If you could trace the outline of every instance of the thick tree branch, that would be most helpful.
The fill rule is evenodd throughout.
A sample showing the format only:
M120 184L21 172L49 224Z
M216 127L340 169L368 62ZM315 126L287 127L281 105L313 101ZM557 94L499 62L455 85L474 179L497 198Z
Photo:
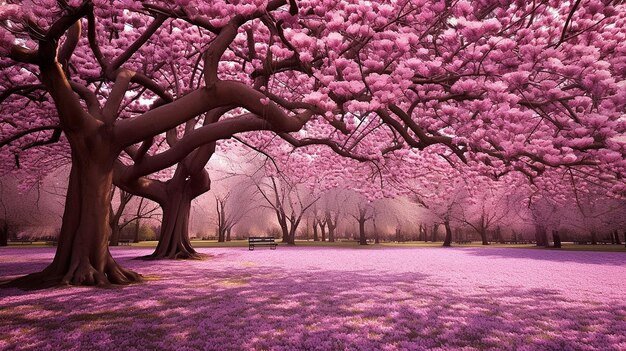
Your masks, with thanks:
M132 78L135 73L127 70L121 70L118 74L108 99L105 104L103 110L103 119L105 123L110 124L114 122L117 117L119 108L124 98L127 91Z
M263 130L271 130L272 126L264 120L246 115L241 117L234 118L221 121L205 126L195 130L183 138L173 147L155 156L147 157L140 163L129 167L124 177L126 179L138 178L168 167L173 165L183 160L191 152L195 149L203 145L211 143L221 139L226 139L235 134L248 131Z

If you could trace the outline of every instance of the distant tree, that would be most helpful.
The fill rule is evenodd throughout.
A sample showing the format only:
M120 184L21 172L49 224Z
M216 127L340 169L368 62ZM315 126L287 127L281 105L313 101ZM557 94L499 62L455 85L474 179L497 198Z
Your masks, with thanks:
M279 225L282 231L282 241L295 246L295 238L298 227L306 211L314 205L318 201L319 197L312 194L305 194L305 190L298 186L299 183L291 183L286 180L279 181L275 176L269 176L266 182L257 182L256 185L258 192L267 204L267 207L274 211Z
M366 222L374 219L374 209L370 203L365 201L359 201L355 206L355 212L350 215L356 220L358 224L359 238L359 245L367 245L367 240L365 226Z

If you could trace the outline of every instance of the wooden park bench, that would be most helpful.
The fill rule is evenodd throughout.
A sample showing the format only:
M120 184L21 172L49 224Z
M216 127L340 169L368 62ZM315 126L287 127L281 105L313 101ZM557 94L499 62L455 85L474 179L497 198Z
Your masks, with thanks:
M457 239L456 244L471 244L472 241L470 240L458 240Z
M122 239L124 240L118 240L118 245L123 246L130 246L131 240L127 239Z
M254 250L255 246L269 246L271 250L272 249L276 249L277 244L274 237L250 237L248 238L249 246L249 250Z

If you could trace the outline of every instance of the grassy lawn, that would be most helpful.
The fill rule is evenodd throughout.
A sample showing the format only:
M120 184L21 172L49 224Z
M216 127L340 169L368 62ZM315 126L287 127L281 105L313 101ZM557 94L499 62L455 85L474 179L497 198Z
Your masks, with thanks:
M420 241L398 242L384 242L380 244L369 244L365 246L358 245L358 241L348 240L343 240L332 243L328 242L297 240L295 246L304 247L370 249L391 248L400 248L404 247L409 248L442 248L442 242L424 242ZM564 243L562 249L549 248L547 250L609 252L626 252L626 246L622 245L583 245L571 243ZM236 240L220 243L214 240L192 240L192 245L197 248L208 248L245 247L249 246L247 240ZM490 248L545 249L531 244L498 244L496 243L484 246L477 241L467 244L453 244L453 247L470 247L475 248L479 247ZM35 247L52 247L44 241L36 241L31 244L9 242L9 246L14 247L32 248ZM120 246L120 248L153 248L157 246L157 241L144 241L137 243L132 243L127 246ZM280 246L287 246L287 245L278 241Z

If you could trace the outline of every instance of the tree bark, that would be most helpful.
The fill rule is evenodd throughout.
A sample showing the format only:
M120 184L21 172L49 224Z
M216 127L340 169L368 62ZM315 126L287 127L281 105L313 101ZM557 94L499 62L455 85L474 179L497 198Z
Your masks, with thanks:
M317 233L317 220L314 219L313 222L313 241L320 241L320 238L318 234Z
M561 239L558 230L553 230L552 233L553 238L554 248L561 248Z
M134 225L133 236L133 243L138 243L140 240L140 225L141 221L138 217L135 221Z
M502 235L501 227L499 226L497 226L496 229L496 234L497 240L500 244L504 244L505 242L505 241Z
M141 215L141 211L145 198L141 197L139 204L137 208L135 226L134 231L133 242L137 244L140 240L140 231Z
M231 233L232 227L229 227L226 232L226 241L231 241Z
M452 238L452 232L449 221L444 221L444 225L446 233L446 234L443 245L445 247L449 247L451 246Z
M597 235L595 230L592 230L591 233L591 244L593 245L597 245Z
M367 245L367 241L365 231L365 220L363 219L364 220L359 220L359 245Z
M191 210L191 202L194 197L190 187L184 180L177 183L175 182L168 184L168 199L161 204L163 212L163 218L161 227L160 238L155 251L150 255L143 257L145 259L200 259L203 257L195 251L191 245L189 237L189 218Z
M335 227L329 223L328 226L328 241L331 242L335 242Z
M437 233L439 225L440 224L433 224L432 233L431 241L434 242L435 242L439 239L437 237Z
M111 221L110 225L111 229L111 234L109 242L110 247L111 246L119 246L120 228L119 222L114 220L115 221Z
M335 242L335 231L337 224L336 219L333 223L333 219L332 216L330 212L326 212L325 217L326 215L326 223L328 227L328 241L331 242Z
M281 242L285 243L289 243L289 237L290 237L289 233L289 229L285 221L279 221L279 224L281 228L282 236Z
M536 246L542 246L547 247L548 245L547 232L545 227L539 225L535 225L535 236Z
M326 224L320 223L321 235L321 240L322 242L326 241Z
M106 135L98 135L104 131L99 129L93 133L75 134L68 136L72 150L72 164L60 235L56 253L52 263L42 271L18 278L8 283L7 286L29 289L47 288L58 285L94 285L103 286L111 284L128 284L141 281L141 276L118 265L111 255L108 246L111 229L109 223L110 192L112 185L112 170L116 154L112 154L110 145L103 145L105 140L110 140Z
M1 221L0 224L0 246L8 246L8 223L5 221Z

